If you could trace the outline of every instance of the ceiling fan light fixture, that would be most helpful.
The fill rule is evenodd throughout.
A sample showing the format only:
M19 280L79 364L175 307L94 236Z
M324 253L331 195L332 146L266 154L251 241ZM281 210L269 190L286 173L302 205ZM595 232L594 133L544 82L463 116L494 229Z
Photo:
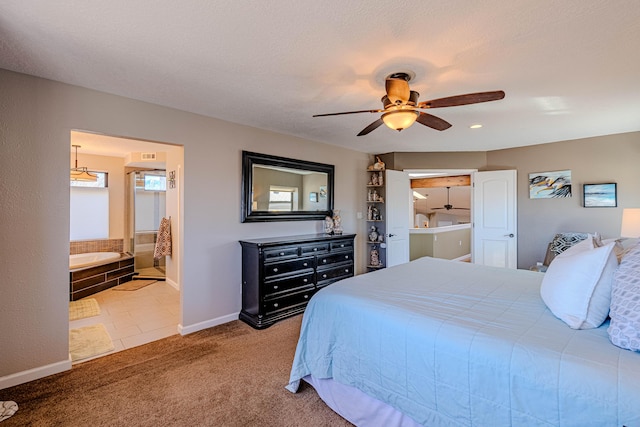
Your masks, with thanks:
M394 130L400 131L409 127L415 122L418 117L419 112L412 110L397 110L384 113L381 117L386 126Z

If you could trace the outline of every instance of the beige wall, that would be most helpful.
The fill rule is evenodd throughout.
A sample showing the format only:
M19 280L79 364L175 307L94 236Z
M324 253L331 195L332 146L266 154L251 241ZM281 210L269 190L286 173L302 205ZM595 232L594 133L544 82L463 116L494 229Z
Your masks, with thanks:
M424 256L446 259L456 259L470 254L470 243L471 231L469 227L468 229L445 231L436 234L426 233L410 233L410 261Z
M68 353L68 283L70 131L74 129L160 142L184 145L184 162L181 169L182 231L181 238L182 270L178 274L182 300L181 328L184 333L236 319L241 305L241 250L238 239L322 232L322 221L305 221L244 224L240 222L241 152L245 150L336 165L335 207L341 210L345 232L357 232L356 271L363 271L365 221L356 219L356 213L366 207L366 169L369 157L365 154L172 109L7 71L0 70L0 107L1 127L0 186L2 265L2 292L0 364L0 388L70 368ZM178 164L167 158L167 170Z
M622 208L640 208L640 132L635 132L503 150L487 152L488 169L516 169L518 173L518 268L526 268L544 259L547 244L557 232L599 232L605 237L619 237L620 231ZM562 170L568 169L572 171L572 197L560 199L529 199L528 178L529 173ZM618 208L583 208L582 185L586 183L603 183L616 181L618 189Z
M425 143L425 152L397 152L380 155L381 160L385 162L387 168L396 170L415 169L471 169L484 170L487 162L487 154L484 152L427 152L429 143Z

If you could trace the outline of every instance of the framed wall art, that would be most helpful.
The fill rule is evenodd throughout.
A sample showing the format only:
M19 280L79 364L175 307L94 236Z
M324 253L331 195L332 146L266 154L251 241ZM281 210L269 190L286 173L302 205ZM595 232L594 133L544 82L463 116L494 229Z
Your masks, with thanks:
M617 207L617 183L605 183L601 184L583 184L583 193L584 207Z
M571 170L564 170L562 171L530 173L529 176L529 183L530 199L551 198L561 198L572 197L571 174Z

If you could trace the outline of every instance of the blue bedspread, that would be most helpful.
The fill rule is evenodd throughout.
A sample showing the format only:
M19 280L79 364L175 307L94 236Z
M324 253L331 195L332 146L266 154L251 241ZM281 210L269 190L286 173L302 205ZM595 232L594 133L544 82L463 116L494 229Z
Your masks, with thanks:
M574 330L553 316L541 300L539 290L543 273L480 266L425 257L406 264L343 280L320 291L311 300L305 312L288 388L295 393L301 378L309 374L319 378L329 378L357 388L407 414L419 423L430 426L640 426L640 354L620 349L609 342L605 326L590 330Z

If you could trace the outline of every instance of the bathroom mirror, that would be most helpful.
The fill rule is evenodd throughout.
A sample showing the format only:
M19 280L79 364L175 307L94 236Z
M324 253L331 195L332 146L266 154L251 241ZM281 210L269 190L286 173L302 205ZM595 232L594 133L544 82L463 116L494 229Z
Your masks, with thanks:
M310 220L322 220L327 216L331 216L333 208L334 192L334 165L324 164L244 151L242 151L242 222Z

